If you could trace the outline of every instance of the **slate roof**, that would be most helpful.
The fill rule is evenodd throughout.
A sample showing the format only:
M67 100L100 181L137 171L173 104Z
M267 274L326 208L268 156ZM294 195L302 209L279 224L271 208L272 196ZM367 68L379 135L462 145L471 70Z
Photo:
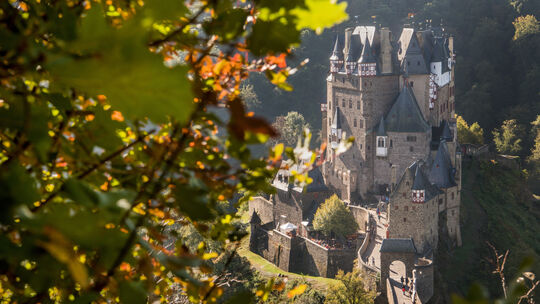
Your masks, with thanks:
M430 128L429 124L424 119L418 104L410 87L406 84L401 91L392 107L386 116L385 121L385 126L386 132L415 132L419 133L427 132Z
M442 193L442 191L435 185L430 180L425 172L427 168L426 167L424 162L416 160L407 170L413 179L413 183L410 190L425 190L425 201L429 201L434 197Z
M342 128L341 121L341 111L339 107L336 107L336 108L332 122L331 128L336 129L340 129Z
M250 221L250 223L255 224L260 224L262 222L259 216L255 210L253 210Z
M429 180L440 188L448 188L456 186L454 178L454 171L451 164L451 160L448 152L446 142L443 140L441 140L438 150L430 170L429 175Z
M366 39L364 42L364 46L360 57L358 61L360 63L376 63L376 59L374 55L373 49L372 49L369 41L366 37Z
M407 65L408 74L428 74L429 70L425 59L416 36L414 29L410 28L404 28L400 37L398 44L400 48L398 51L398 57L401 62L401 70L404 71Z
M444 49L445 48L443 39L441 38L437 38L439 39L434 39L433 51L432 55L430 59L430 62L445 62L447 58L446 57Z
M377 130L376 135L379 136L387 136L386 129L385 130L385 125L384 116L381 116L381 119L377 127Z
M349 62L357 62L360 57L361 53L362 53L363 47L360 39L361 39L359 35L351 35L349 49L349 51L346 57L346 61Z
M306 188L307 193L308 192L314 192L327 191L328 189L324 182L323 176L321 171L319 167L315 167L315 168L308 172L308 176L313 179L313 182L309 184Z
M380 252L397 253L416 253L416 249L413 242L412 238L391 238L389 239L383 239L380 250Z
M443 139L448 142L451 142L453 139L448 122L444 120L441 122L442 126L442 130L441 139Z
M331 55L330 60L343 60L343 55L342 48L341 44L339 40L339 36L336 36L336 38L333 50Z

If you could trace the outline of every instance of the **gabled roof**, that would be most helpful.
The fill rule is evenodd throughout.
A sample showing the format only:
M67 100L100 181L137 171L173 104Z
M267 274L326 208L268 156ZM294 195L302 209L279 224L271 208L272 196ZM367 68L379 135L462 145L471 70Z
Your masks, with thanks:
M331 128L336 129L340 129L342 128L341 121L341 111L339 107L336 107L336 108L332 122Z
M429 124L424 119L418 104L410 87L407 85L404 86L392 107L386 116L385 123L386 132L415 132L419 133L428 131L430 128Z
M404 71L406 65L407 66L409 74L428 74L429 72L428 66L426 64L424 56L420 47L419 42L416 36L414 29L410 28L404 28L398 42L399 46L398 54L398 58L401 62L401 70Z
M343 60L343 56L342 47L339 40L339 36L336 36L334 47L331 55L330 60Z
M391 238L389 239L383 239L380 250L380 252L397 253L416 253L416 249L413 242L412 238Z
M360 57L358 61L360 63L376 63L376 59L373 53L373 51L371 47L371 45L368 39L366 38L364 41L364 46Z
M381 119L378 125L376 135L379 136L387 136L386 130L385 129L385 125L384 116L381 116Z
M444 42L441 38L437 38L435 39L434 40L433 51L432 55L430 59L430 62L443 62L447 59L445 53L444 49L445 47Z
M448 188L456 186L454 178L453 168L452 168L450 156L448 152L446 142L443 140L441 140L438 150L430 170L429 175L429 180L440 188Z
M357 62L362 52L362 44L359 35L351 35L349 48L349 52L346 54L346 58L345 61L348 62Z

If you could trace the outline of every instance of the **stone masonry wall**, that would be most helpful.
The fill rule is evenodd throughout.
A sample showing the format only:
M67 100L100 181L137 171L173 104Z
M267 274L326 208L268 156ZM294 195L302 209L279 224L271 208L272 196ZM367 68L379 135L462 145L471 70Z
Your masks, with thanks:
M339 270L343 270L344 272L348 272L352 271L354 265L354 261L357 257L356 255L357 253L355 249L342 249L338 250L328 250L328 260L327 273L326 277L332 278L336 275Z
M281 269L286 271L290 271L291 248L292 238L274 229L275 230L270 231L268 240L269 244L268 256L264 257L273 263Z
M264 224L275 221L274 220L273 213L273 204L269 201L264 198L259 196L260 197L255 197L251 200L249 202L249 212L248 210L250 217L254 210L257 213L261 220L262 224Z
M302 240L298 245L298 249L295 253L294 263L292 263L291 271L307 275L327 277L328 261L328 249L325 248L317 244L310 240L303 238L300 239Z
M359 206L349 205L349 208L355 220L358 225L360 230L365 232L365 229L368 223L369 219L369 214L368 210L364 208Z
M297 194L293 191L289 191L289 192L278 189L276 194L274 194L273 199L274 207L273 211L275 223L283 224L282 221L286 222L290 222L298 226L302 220L302 210L300 202L298 200Z
M426 159L430 152L431 131L427 133L404 133L388 132L388 141L389 145L388 150L388 157L377 157L375 161L375 183L382 184L390 184L391 178L391 166L396 165L396 176L401 177L406 169L417 159ZM407 137L416 137L416 141L408 141Z
M428 244L431 248L436 249L438 238L438 221L439 217L438 210L438 196L424 203L413 203L411 198L412 196L411 192L412 180L411 175L407 171L402 182L390 198L390 203L388 208L389 222L389 227L388 229L390 238L412 238L417 249L421 254L427 247Z

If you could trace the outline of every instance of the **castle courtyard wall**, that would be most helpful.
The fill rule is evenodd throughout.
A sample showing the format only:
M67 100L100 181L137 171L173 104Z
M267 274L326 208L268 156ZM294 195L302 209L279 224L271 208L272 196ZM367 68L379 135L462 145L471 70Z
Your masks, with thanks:
M274 205L269 201L262 197L258 196L259 197L253 197L249 202L249 215L252 215L254 210L256 212L261 220L262 224L265 224L274 221L273 209Z

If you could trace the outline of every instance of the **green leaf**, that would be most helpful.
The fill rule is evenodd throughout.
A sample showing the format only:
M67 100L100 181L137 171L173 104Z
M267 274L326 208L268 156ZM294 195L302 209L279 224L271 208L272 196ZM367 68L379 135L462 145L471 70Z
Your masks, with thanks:
M204 24L205 31L217 35L223 41L229 41L236 38L243 32L243 28L245 24L246 19L248 15L246 11L242 9L232 9L220 14L219 14L217 18L212 20L208 23Z
M71 110L73 109L70 98L65 97L61 94L57 93L53 93L46 96L48 97L50 102L59 110L66 111Z
M124 24L119 30L107 25L101 8L96 4L88 13L78 28L79 39L74 43L70 44L71 49L80 56L50 56L46 66L50 72L53 79L63 86L71 87L92 95L104 94L113 107L123 113L126 118L133 119L147 117L156 122L165 122L167 116L171 116L181 122L187 120L193 108L191 87L187 77L188 68L184 65L171 68L166 67L161 56L150 52L145 39L148 32L142 24L141 18L134 18Z
M207 196L207 188L199 179L191 178L188 184L178 185L175 192L175 195L178 207L183 213L194 221L201 220L209 220L215 217L211 210L211 206L209 204Z
M292 13L298 17L297 25L297 29L309 28L316 31L317 34L321 34L323 29L329 27L347 20L348 16L346 12L347 2L336 3L335 1L327 0L306 0L307 9L299 8L292 9Z
M155 20L171 20L178 19L189 12L182 0L152 0L150 1L146 1L144 8L146 14Z
M147 293L142 283L141 282L125 281L121 281L119 289L119 297L121 303L132 304L147 304Z
M296 45L300 43L300 33L297 28L295 28L294 24L287 24L278 19L278 20L267 21L263 20L258 20L253 26L251 35L247 38L247 44L252 53L256 56L267 54L286 52L292 45Z
M7 167L0 171L0 199L1 205L0 218L0 222L5 223L5 221L10 220L15 206L20 205L31 205L40 199L40 197L36 189L36 182L34 178L30 176L20 164L13 162Z

